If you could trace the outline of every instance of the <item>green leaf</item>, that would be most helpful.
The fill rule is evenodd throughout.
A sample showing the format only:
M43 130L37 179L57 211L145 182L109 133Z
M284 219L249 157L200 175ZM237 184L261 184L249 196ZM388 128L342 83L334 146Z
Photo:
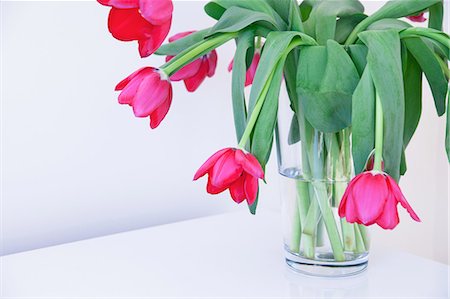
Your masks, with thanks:
M318 43L322 45L326 44L327 40L334 39L336 30L336 22L338 17L348 17L355 14L362 14L364 11L364 7L358 0L337 0L335 1L322 1L313 6L308 22L310 27L314 29L314 35Z
M405 114L404 133L403 140L404 148L406 148L410 141L416 129L420 119L422 108L422 71L417 61L414 56L409 53L407 55L406 64L403 68L404 80L405 102Z
M397 0L395 1L389 1L377 11L366 19L368 25L378 20L389 18L397 18L415 15L442 1L440 0Z
M363 73L365 69L367 62L367 54L368 50L366 46L357 44L358 45L349 45L347 49L348 52L352 60L355 65L359 75L362 76Z
M322 132L336 132L348 127L351 123L351 103L352 95L359 81L359 76L356 68L353 62L343 47L333 40L329 40L326 47L320 46L310 47L306 47L300 51L299 65L297 76L297 91L300 98L306 119L310 122L313 127Z
M439 2L429 7L429 18L428 27L431 28L441 31L442 30L442 26L444 14L443 2L439 0Z
M276 123L278 107L278 101L285 59L286 57L279 59L273 72L273 76L269 86L268 92L264 100L263 106L255 125L253 132L251 144L251 153L255 155L255 156L263 167L264 168L269 158L273 141L274 130Z
M208 15L217 20L221 18L225 11L232 7L237 7L249 10L256 12L260 12L268 15L271 19L275 20L277 30L286 30L287 24L283 20L277 13L269 4L266 0L244 0L246 1L238 0L213 0L206 4L204 8L205 11Z
M395 29L402 30L407 28L412 27L410 24L401 20L394 19L390 18L385 18L387 19L382 19L372 23L370 26L368 26L367 30L382 30Z
M203 40L208 34L211 28L207 28L190 34L184 37L173 42L162 45L154 54L161 55L169 55L174 56L186 49Z
M375 89L381 100L383 112L384 128L384 142L383 154L385 169L392 177L398 181L400 176L400 166L403 147L404 115L405 111L403 78L401 60L401 51L400 40L398 32L394 30L373 30L360 33L359 38L367 45L368 49L367 63L374 83Z
M289 131L288 140L288 144L291 145L296 143L300 141L300 130L298 120L296 115L294 114L292 117L292 118Z
M314 45L317 43L310 37L300 32L288 31L283 32L271 32L267 37L264 45L264 49L255 76L252 86L249 103L249 115L253 110L257 100L264 86L268 80L278 61L285 53L284 53L291 43L295 43L307 45Z
M389 1L377 11L365 19L360 23L357 26L347 40L346 45L352 44L357 38L359 33L366 29L373 23L379 20L384 19L395 19L408 16L417 14L438 3L443 0L397 0L395 1Z
M336 30L334 39L339 43L344 43L345 41L356 26L358 24L367 17L365 14L356 14L346 17L341 17L336 23Z
M374 148L375 132L375 91L369 67L366 67L360 81L353 94L352 101L352 149L355 174L358 174L364 170L367 159Z
M246 105L244 91L246 76L246 62L249 51L252 56L253 55L254 45L254 34L250 31L244 31L237 37L237 47L233 62L232 81L232 93L233 111L236 134L238 142L241 138L245 129L247 116L246 109Z
M404 42L411 54L417 61L425 75L431 88L434 99L437 112L439 116L443 115L445 111L446 98L448 85L447 80L438 60L439 59L428 45L424 43L421 38L406 38Z
M271 30L276 30L276 21L268 14L234 6L229 8L228 8L222 16L210 31L208 35L212 35L221 32L237 32L255 23L259 25L267 28Z

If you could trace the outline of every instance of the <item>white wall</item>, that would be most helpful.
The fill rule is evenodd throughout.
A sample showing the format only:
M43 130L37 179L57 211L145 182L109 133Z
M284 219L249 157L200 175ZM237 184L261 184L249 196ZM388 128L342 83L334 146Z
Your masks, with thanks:
M205 82L195 94L187 94L182 84L174 84L174 103L167 117L157 130L149 130L148 119L136 119L129 108L117 104L117 93L113 91L115 84L134 70L144 65L160 66L162 57L139 58L136 44L119 42L108 33L106 25L108 9L92 2L2 2L2 107L1 111L2 139L2 254L10 253L153 225L245 208L244 204L238 207L226 195L211 196L206 194L204 181L192 183L193 173L210 154L221 148L235 145L230 96L230 75L226 69L234 48L232 42L219 49L219 64L216 75ZM373 228L373 248L389 246L446 262L448 251L448 165L445 157L443 141L445 126L443 119L437 121L430 93L426 86L422 122L407 152L409 172L401 184L408 199L423 220L421 224L414 223L405 212L401 212L401 224L392 233ZM177 1L171 33L206 27L214 23L202 12L203 2ZM268 167L268 185L262 185L261 209L279 210L278 185L274 155ZM384 2L366 2L369 13Z

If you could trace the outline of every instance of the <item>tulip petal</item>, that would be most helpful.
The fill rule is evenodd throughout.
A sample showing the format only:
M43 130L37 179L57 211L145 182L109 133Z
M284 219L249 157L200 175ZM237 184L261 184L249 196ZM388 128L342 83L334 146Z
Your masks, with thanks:
M172 81L176 81L185 80L194 76L198 73L200 68L202 65L202 59L197 59L186 65L179 70L174 73L170 78Z
M131 80L142 73L143 73L146 71L150 71L154 70L154 68L148 67L143 67L134 72L124 79L117 84L115 88L115 91L118 91L124 89L126 85L130 83Z
M402 192L400 188L394 179L387 175L387 179L388 183L390 186L391 191L394 195L395 199L401 204L403 208L405 208L410 215L412 219L418 222L422 222L418 216L407 201Z
M193 33L197 31L187 31L185 32L181 32L176 34L172 36L168 39L169 42L173 42L184 37Z
M352 197L356 206L358 218L364 225L369 225L373 224L383 211L388 194L388 187L384 175L379 173L375 174L369 172L365 172L359 175L362 177L353 185L352 192ZM347 209L349 204L347 203ZM348 210L346 214L348 215Z
M208 181L206 191L207 189L207 193L212 194L218 194L224 191L228 188L228 186L220 187L220 188L213 185L211 181L211 177L208 177Z
M101 4L107 6L111 6L117 8L123 9L132 8L138 8L139 6L139 0L96 0Z
M110 11L108 22L108 28L112 35L117 39L123 41L130 41L144 39L152 34L153 28L154 26L145 20L140 14L138 8L126 9L120 9L113 7Z
M230 193L231 196L234 201L239 204L240 203L246 199L246 195L244 189L244 187L245 175L243 175L231 185L229 189Z
M396 227L399 222L399 218L397 210L397 205L398 203L393 193L389 193L388 198L385 204L384 209L380 216L376 221L377 224L384 229L392 229Z
M148 116L165 101L169 94L170 85L169 81L161 80L159 74L155 72L151 75L145 77L142 81L138 89L134 98L133 105L133 110L136 117L146 117Z
M234 60L235 59L232 59L229 64L228 67L228 71L231 72L233 68Z
M258 179L255 177L250 175L246 175L245 178L244 186L244 190L246 195L248 205L252 205L255 201L257 196L258 190Z
M208 77L212 77L215 73L215 72L217 65L217 61L218 59L217 52L214 50L207 55L208 69L207 75Z
M197 73L193 76L189 78L186 78L184 81L186 88L189 92L194 92L201 84L205 79L207 75L208 69L208 63L203 60L205 59L201 58L202 62L200 67Z
M225 153L233 149L230 148L226 148L218 151L209 158L208 159L197 171L195 174L193 179L194 181L203 176L210 170L221 156Z
M171 19L173 10L172 0L139 0L139 7L142 15L146 20L155 25L161 25Z
M146 34L145 37L138 39L139 47L139 51L141 58L146 57L154 53L161 45L163 43L169 32L171 24L171 18L170 20L160 25L156 25L152 28L151 32Z
M242 166L244 170L245 171L255 177L263 179L264 177L264 172L261 166L256 158L251 154L246 154L241 150L236 150L235 155L236 162Z
M236 162L234 158L234 150L231 150L220 157L215 164L212 169L210 173L211 179L212 184L217 187L221 188L225 186L229 186L237 180L241 176L242 172L242 167L238 164Z
M246 73L246 79L245 86L251 85L253 82L260 59L260 55L259 53L255 53L251 64L249 68Z
M153 129L157 128L161 122L165 117L169 111L172 100L172 88L170 85L169 93L167 98L155 111L151 113L150 118L150 127Z

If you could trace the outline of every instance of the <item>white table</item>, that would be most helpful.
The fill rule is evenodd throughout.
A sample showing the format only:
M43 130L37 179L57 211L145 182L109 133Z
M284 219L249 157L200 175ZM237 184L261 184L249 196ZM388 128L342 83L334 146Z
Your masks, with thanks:
M342 298L376 298L397 297L448 298L448 266L402 252L371 253L368 271L350 278L329 279L309 277L294 273L286 267L283 256L279 214L262 213L254 217L245 213L232 213L176 223L65 244L2 257L2 298L30 297L35 298L149 298L180 297L184 298L245 297L261 298L265 297Z

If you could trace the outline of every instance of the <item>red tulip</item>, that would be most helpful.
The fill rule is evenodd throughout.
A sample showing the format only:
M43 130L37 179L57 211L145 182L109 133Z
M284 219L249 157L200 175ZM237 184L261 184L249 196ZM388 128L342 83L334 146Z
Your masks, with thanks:
M256 199L258 191L258 179L264 179L264 174L263 169L255 157L249 153L244 153L241 149L226 148L217 152L206 161L195 174L194 181L207 174L208 174L207 192L211 194L217 194L229 189L231 196L236 203L241 203L246 199L249 205L253 204Z
M215 73L216 68L217 64L217 52L213 50L205 55L197 59L186 65L173 74L170 78L173 81L179 81L183 80L187 90L190 92L194 92L200 85L204 81L206 77L212 77ZM179 33L169 38L169 43L174 41L182 38L196 31L188 31L186 32ZM175 56L166 56L166 62L172 59Z
M253 82L256 72L260 59L260 53L256 52L254 55L252 62L250 66L247 70L246 73L246 77L245 86L251 85ZM228 71L231 71L233 67L234 60L232 60L229 65L228 67Z
M408 19L414 22L424 22L428 19L424 17L424 13L423 12L417 15L411 16L407 16Z
M385 229L394 229L399 222L397 208L399 202L408 212L414 220L420 222L419 218L405 198L396 182L387 174L383 172L371 171L366 171L356 176L349 184L344 194L339 207L339 217L345 217L349 223L357 223L367 225L371 225L376 223L381 227Z
M167 36L170 29L172 16L173 7L172 0L97 0L101 4L112 7L109 15L108 24L109 30L116 39L123 41L130 41L137 40L139 44L139 50L141 57L147 57L156 51L161 45Z
M135 72L117 84L115 91L122 90L119 96L119 104L127 104L133 107L133 111L136 117L145 117L150 116L150 125L152 129L156 128L164 118L168 112L172 101L172 87L170 83L159 71L160 70L150 67L144 67Z

